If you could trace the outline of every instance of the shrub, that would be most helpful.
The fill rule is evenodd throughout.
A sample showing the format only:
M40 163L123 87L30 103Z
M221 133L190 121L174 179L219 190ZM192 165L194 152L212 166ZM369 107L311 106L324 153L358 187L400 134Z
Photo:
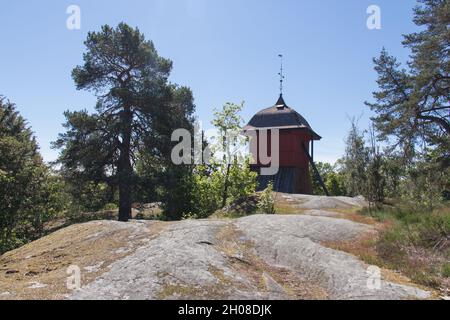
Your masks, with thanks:
M269 183L268 187L261 193L260 199L258 205L259 212L265 214L275 214L275 202L273 192L273 184Z
M450 263L448 262L446 263L444 263L443 267L442 265L442 270L441 272L443 277L448 278L450 278Z
M417 283L437 288L441 287L444 282L443 277L450 277L450 267L448 263L450 256L450 207L443 207L431 211L426 208L404 202L392 207L385 206L380 209L365 213L374 217L378 220L388 222L389 228L382 232L376 244L376 248L378 255L387 266L401 271Z
M107 203L103 208L103 210L108 211L110 211L118 209L118 208L117 204L113 203Z

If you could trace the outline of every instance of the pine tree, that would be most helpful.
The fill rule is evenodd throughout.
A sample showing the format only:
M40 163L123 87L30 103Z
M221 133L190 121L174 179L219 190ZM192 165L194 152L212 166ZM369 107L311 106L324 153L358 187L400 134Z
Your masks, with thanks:
M352 120L351 130L350 131L347 138L345 155L342 161L342 172L345 177L345 186L347 193L351 196L366 195L367 187L367 180L366 172L369 159L369 155L368 150L365 144L364 135L358 128L355 120Z
M63 170L78 178L96 182L103 181L118 186L119 198L119 220L126 221L131 218L131 207L133 199L133 191L136 184L135 165L140 153L148 153L157 158L167 159L170 155L172 131L177 128L192 129L194 107L192 94L189 89L171 84L167 81L172 68L172 62L159 56L152 42L146 40L144 36L137 28L133 29L122 22L115 29L105 24L99 32L90 32L85 43L87 50L83 57L84 65L76 67L72 73L77 88L94 92L97 97L96 113L90 115L87 111L75 112L67 112L66 133L61 134L55 146L62 149L59 161L62 165Z
M450 61L450 7L450 2L446 0L420 0L420 5L414 9L414 23L423 30L405 36L404 46L411 50L411 57L406 68L402 68L400 63L383 48L379 58L374 59L375 66L378 76L379 91L374 93L375 103L365 102L377 114L373 119L380 138L387 140L391 138L396 139L392 149L400 149L407 160L415 156L417 146L425 144L441 151L440 160L446 167L450 166Z
M15 106L0 95L0 253L6 251L35 238L43 233L43 224L53 212L52 204L51 183L48 169L44 164L38 150L38 146L31 130L24 119L17 111Z

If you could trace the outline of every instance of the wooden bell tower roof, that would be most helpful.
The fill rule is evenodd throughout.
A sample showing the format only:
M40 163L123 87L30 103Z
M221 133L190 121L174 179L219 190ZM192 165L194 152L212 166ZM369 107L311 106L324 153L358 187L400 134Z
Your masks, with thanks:
M321 140L321 137L316 133L314 131L304 117L303 117L297 112L286 104L281 93L280 93L280 97L274 106L264 109L257 113L244 128L244 130L285 129L293 129L306 130L310 132L313 140Z

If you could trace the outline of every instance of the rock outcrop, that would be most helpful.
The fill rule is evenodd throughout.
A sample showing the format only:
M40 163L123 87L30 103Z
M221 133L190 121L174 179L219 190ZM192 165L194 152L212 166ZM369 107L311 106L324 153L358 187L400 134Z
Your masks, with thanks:
M337 208L330 204L331 199L343 207L361 205L362 200L346 198L326 199L311 197L298 199L286 196L296 206L313 210L300 215L254 215L234 220L186 220L178 222L138 221L127 223L100 221L69 227L1 257L0 298L85 299L412 299L422 299L430 297L430 293L411 285L399 284L383 280L374 287L372 270L355 256L326 247L324 243L336 241L356 241L360 237L374 233L374 226L332 216L333 211L320 211L324 208ZM81 271L82 289L69 291L66 286L67 278L66 270L69 265L77 265ZM51 268L26 277L25 273L30 264L46 264L50 261L58 261L58 255L63 257ZM6 275L7 269L18 271ZM14 279L18 281L15 285L11 284Z

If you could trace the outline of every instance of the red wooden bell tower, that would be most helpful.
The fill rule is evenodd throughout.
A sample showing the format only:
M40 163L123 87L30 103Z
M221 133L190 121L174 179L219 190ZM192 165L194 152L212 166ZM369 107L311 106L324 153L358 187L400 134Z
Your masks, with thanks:
M258 181L260 190L265 189L271 180L274 185L274 190L279 192L301 194L312 194L312 183L310 173L310 163L316 172L313 160L314 145L314 141L322 139L319 135L314 132L306 120L298 113L293 109L287 106L281 94L276 104L257 113L244 128L247 135L251 136L250 131L256 132L257 142L253 145L258 147L252 149L252 156L256 163L251 168L259 173ZM270 166L268 165L263 165L259 156L261 147L261 143L266 143L267 152L273 159L270 135L274 129L279 129L279 169L277 175L267 176L261 175L261 168ZM262 130L266 131L268 138L264 140L260 138Z
M275 105L257 113L244 128L244 134L257 139L251 143L252 146L251 151L255 164L251 166L258 174L259 190L265 189L270 182L273 181L274 191L287 193L302 194L312 194L313 192L310 170L310 164L313 169L315 176L321 185L326 195L330 195L314 163L314 141L321 140L321 137L315 132L304 118L293 109L287 106L283 98L283 83L285 78L283 72L283 56L279 55L281 60L280 77L280 96ZM269 167L274 164L268 164L260 159L260 153L264 157L267 155L273 159L272 150L271 141L270 135L276 129L279 133L278 147L279 155L279 169L277 173L273 175L263 175L261 169L265 167ZM266 139L261 139L263 133ZM263 148L262 152L259 151Z

